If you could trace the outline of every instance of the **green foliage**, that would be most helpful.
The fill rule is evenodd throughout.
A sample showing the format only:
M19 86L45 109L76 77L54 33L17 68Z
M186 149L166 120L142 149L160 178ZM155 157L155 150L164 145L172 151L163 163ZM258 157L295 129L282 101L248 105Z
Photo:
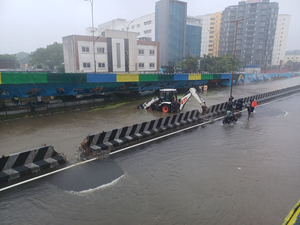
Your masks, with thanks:
M29 62L31 59L29 55L29 53L24 52L20 52L16 54L17 60L21 63L25 64L29 64Z
M229 54L226 54L225 56L219 57L208 56L204 55L200 62L200 71L204 72L213 73L223 73L230 72L232 71L233 55ZM235 64L234 69L236 72L239 68L239 59L237 58L235 58Z
M293 61L292 60L288 60L285 64L286 65L292 65L293 63Z
M31 59L30 62L33 66L34 64L36 68L37 65L42 65L43 68L53 70L55 66L56 66L60 67L62 64L64 59L63 58L63 47L61 43L54 42L52 45L49 45L45 48L39 48L35 51L33 52L29 55Z
M186 59L181 61L177 64L177 67L183 71L185 70L186 71L189 73L197 73L199 70L199 63L197 58L195 57L190 56Z

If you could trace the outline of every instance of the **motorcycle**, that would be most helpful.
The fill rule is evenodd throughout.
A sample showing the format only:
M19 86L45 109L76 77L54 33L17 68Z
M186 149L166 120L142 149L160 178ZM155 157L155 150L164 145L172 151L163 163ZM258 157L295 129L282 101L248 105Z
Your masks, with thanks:
M236 123L238 119L237 118L234 114L232 119L231 119L226 116L225 117L222 122L223 124L223 125L232 123Z

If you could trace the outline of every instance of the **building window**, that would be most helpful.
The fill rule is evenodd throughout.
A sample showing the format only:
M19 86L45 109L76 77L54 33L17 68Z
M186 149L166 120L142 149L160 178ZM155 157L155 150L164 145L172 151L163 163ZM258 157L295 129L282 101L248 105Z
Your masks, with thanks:
M150 63L149 66L150 68L154 68L155 66L155 64L154 63Z
M90 66L91 68L90 63L83 63L83 68L90 68Z
M151 24L151 20L149 21L144 22L144 25L148 25Z
M105 63L98 63L98 68L105 68Z
M144 55L144 50L143 49L139 49L138 52L139 55Z
M141 27L140 26L140 24L137 24L137 28Z
M132 24L131 29L134 29L135 27L135 25L133 25Z
M145 30L144 33L145 34L151 33L151 29L149 30Z
M89 47L84 47L83 45L82 50L82 52L89 52Z
M150 55L154 55L155 53L155 51L154 50L150 50L149 53Z
M140 32L137 32L137 36L141 35L140 34Z
M97 47L97 53L104 53L104 47Z
M139 64L139 68L144 68L144 63L139 63L138 66Z

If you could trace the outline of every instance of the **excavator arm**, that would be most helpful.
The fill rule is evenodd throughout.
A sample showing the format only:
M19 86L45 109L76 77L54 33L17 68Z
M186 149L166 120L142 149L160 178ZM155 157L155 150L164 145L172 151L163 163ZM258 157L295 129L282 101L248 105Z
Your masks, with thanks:
M154 102L158 101L159 99L157 96L156 98L152 98L152 99L142 104L138 105L138 108L142 109L146 109L151 106Z
M182 110L187 102L191 96L192 94L194 98L195 96L195 98L199 103L201 107L200 113L202 114L206 114L205 113L207 109L206 103L205 102L202 97L198 94L195 88L190 88L189 90L181 100L180 103L180 111Z

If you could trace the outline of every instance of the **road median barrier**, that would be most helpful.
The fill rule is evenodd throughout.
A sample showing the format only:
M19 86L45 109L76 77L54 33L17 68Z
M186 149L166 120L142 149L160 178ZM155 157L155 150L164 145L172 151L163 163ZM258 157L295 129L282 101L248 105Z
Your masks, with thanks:
M196 123L200 123L206 120L216 118L214 117L226 115L226 111L227 102L222 103L210 106L205 114L202 116L198 110L187 111L162 118L128 126L87 136L81 144L78 152L83 158L94 157L98 155L102 152L109 153L116 151L120 148L136 144L136 143L145 141L167 133L170 133L177 129L181 129L188 126L192 126ZM290 87L266 93L249 96L241 98L244 103L248 104L255 99L259 103L267 102L282 98L295 93L300 92L300 85Z
M20 179L30 177L53 170L59 167L67 162L66 157L62 154L59 153L54 150L53 146L45 146L33 149L13 154L9 155L3 155L0 159L0 185L10 184L12 181L16 181Z

